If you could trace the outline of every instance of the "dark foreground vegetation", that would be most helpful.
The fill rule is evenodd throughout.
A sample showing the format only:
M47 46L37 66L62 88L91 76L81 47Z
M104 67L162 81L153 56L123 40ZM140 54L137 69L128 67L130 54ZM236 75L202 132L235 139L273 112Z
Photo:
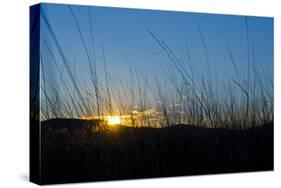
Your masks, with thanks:
M96 181L113 180L177 176L222 173L256 171L273 170L273 124L269 124L261 126L245 129L201 128L197 126L187 125L178 125L159 129L146 127L138 128L128 127L117 125L113 126L109 126L101 122L86 120L64 119L55 119L42 122L41 126L42 130L42 184L84 181Z

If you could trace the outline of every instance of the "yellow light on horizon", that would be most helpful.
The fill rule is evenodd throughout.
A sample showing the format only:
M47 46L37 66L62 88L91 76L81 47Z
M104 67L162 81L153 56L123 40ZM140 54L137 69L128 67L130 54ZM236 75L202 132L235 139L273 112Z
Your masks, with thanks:
M110 125L117 125L121 124L121 118L118 116L109 116L107 119L107 123Z

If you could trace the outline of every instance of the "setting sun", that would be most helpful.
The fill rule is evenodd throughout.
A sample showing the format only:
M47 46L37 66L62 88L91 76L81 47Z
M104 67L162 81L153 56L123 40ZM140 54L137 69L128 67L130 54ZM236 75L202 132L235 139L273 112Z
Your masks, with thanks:
M116 125L121 124L121 118L118 116L109 116L107 120L108 124L111 125Z

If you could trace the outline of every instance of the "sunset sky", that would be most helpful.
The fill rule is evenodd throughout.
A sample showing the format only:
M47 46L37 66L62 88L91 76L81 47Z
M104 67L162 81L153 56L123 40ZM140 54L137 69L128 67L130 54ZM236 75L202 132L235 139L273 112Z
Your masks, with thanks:
M128 59L132 66L148 78L156 77L161 79L165 74L162 69L167 67L169 60L147 29L149 29L161 37L175 52L179 57L183 55L179 49L187 45L192 61L196 66L198 70L204 72L206 69L206 55L198 27L200 27L206 43L211 68L215 70L218 77L221 82L235 76L231 62L228 53L225 40L226 39L231 49L239 70L242 74L246 73L247 61L247 47L246 16L239 16L166 11L112 8L102 7L72 6L80 27L85 38L88 48L92 49L90 37L90 31L89 16L91 13L92 23L92 29L96 42L95 46L97 58L97 70L99 75L103 78L103 68L101 47L103 43L108 70L112 75L116 74L125 79L129 79ZM75 62L76 72L81 78L87 80L89 72L86 54L72 15L67 5L46 4L42 4L41 7L42 12L48 20L54 31L71 67L73 67ZM255 61L259 63L260 67L271 77L273 73L273 19L262 17L247 17L250 43L258 52L258 57ZM44 21L41 21L41 36L48 42L59 64L61 60L58 54L52 39ZM58 81L56 77L56 70L50 60L44 66L47 80L54 83ZM47 54L44 44L42 48L43 53Z

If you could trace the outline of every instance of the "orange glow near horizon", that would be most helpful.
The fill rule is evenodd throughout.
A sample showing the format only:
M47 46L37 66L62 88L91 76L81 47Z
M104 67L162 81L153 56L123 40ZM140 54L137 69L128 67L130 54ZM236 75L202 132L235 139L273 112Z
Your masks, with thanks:
M124 123L123 116L115 115L111 116L107 115L108 116L85 116L81 117L81 119L90 120L103 120L109 125L119 125L123 123Z
M161 123L163 120L163 116L152 108L153 109L148 109L143 111L139 111L135 110L130 112L127 114L117 115L117 113L110 115L98 115L100 116L94 115L82 116L81 119L88 120L100 120L106 123L107 125L112 126L118 125L127 126L150 126L156 128L160 128Z

